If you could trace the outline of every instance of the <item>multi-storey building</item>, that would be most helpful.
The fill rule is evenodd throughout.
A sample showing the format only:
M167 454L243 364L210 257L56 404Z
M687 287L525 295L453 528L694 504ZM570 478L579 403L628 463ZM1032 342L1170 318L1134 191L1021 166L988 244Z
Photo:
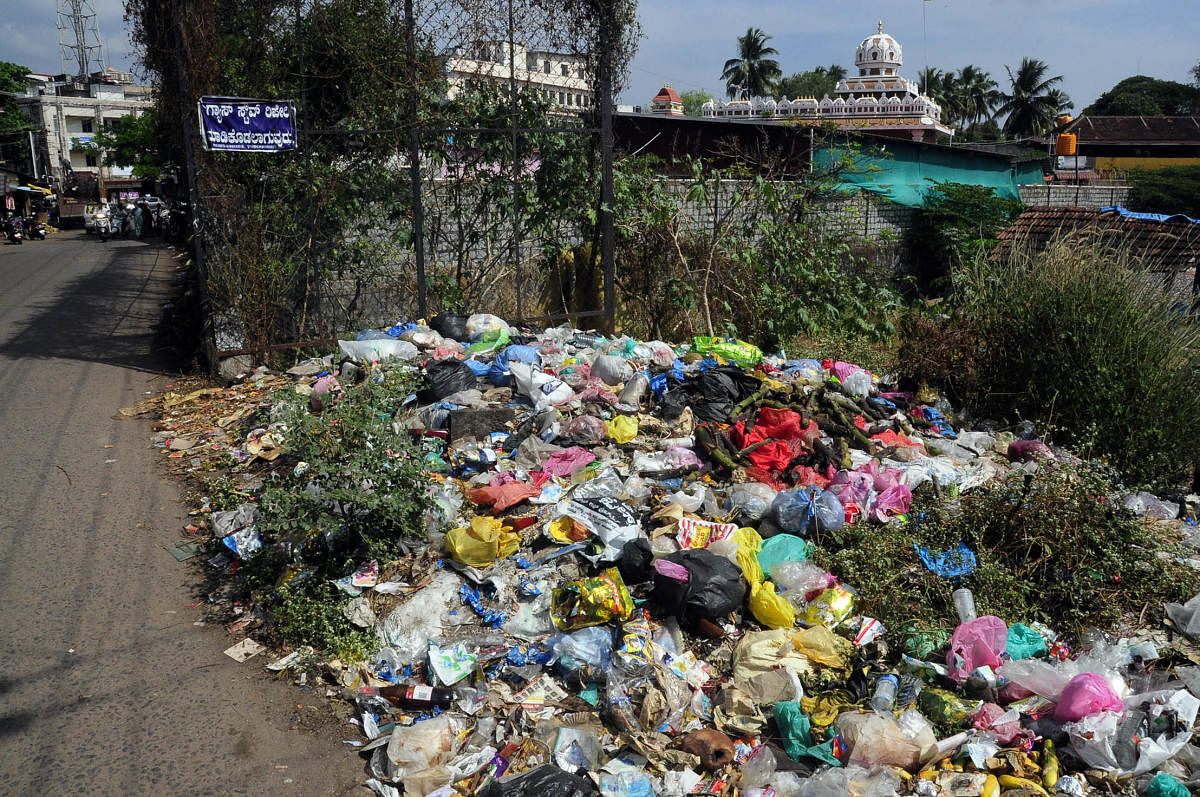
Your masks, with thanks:
M458 50L447 58L448 98L453 100L463 88L475 81L486 80L506 84L510 79L510 61L514 67L515 79L521 90L532 90L556 107L565 111L577 111L590 108L594 98L584 56L531 49L505 41L490 41L481 43L472 48Z

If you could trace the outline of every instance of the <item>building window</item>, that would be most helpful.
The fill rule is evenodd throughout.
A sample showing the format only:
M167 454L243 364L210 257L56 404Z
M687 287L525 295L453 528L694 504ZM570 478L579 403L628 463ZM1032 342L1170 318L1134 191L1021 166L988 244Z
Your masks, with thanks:
M549 60L545 60L543 65L543 69L545 74L551 74L551 64Z
M562 64L560 68L561 74L564 77L569 77L569 66L566 64Z
M93 133L93 119L83 119L81 123L81 131L84 133Z
M584 77L584 69L581 65L577 70L577 77L582 80Z
M85 162L87 167L93 167L93 168L97 166L97 160L96 155L92 154L86 154L85 158Z
M558 98L558 104L565 104L564 92L561 91L557 92Z

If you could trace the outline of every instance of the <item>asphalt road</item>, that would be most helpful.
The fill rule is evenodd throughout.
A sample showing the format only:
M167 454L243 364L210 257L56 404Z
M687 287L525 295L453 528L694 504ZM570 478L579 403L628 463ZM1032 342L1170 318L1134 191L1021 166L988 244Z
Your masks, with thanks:
M172 364L156 353L154 330L177 270L169 250L156 243L99 240L67 230L45 241L0 245L0 666L0 792L7 794L171 795L286 794L325 795L362 794L362 762L340 743L354 729L312 721L323 700L291 684L269 680L260 657L239 665L221 653L235 641L221 627L198 626L197 578L191 565L177 563L162 547L181 538L186 516L176 485L158 474L147 421L121 418L116 412L170 383Z

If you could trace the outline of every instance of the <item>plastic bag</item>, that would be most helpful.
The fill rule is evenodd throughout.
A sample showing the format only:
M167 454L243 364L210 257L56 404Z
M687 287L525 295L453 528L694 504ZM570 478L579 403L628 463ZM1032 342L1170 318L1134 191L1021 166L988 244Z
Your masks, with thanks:
M814 743L811 732L811 719L804 713L799 701L788 700L777 702L774 707L774 716L781 735L784 750L793 761L799 761L803 758L813 758L836 767L841 767L841 761L833 754L833 739L819 745Z
M815 491L813 500L814 512L814 525L816 531L838 531L845 525L845 510L837 495L828 491L824 491L814 487L810 489Z
M519 547L520 535L514 531L506 529L498 518L477 516L472 519L470 527L452 529L447 533L445 543L447 552L457 561L472 567L486 567L494 564L497 559L513 555Z
M1047 652L1046 639L1034 629L1019 623L1009 626L1006 647L1006 653L1011 660L1020 660L1042 655Z
M438 313L430 319L429 324L430 328L447 338L462 342L468 339L466 328L468 316L448 313Z
M632 364L624 358L611 355L600 355L595 358L591 365L591 374L609 385L615 385L622 384L630 380L634 374L634 369Z
M886 523L891 516L905 514L909 511L912 501L912 493L910 488L902 483L888 488L879 493L871 508L871 515L879 522Z
M763 626L773 629L780 628L789 628L795 625L796 615L794 606L777 593L775 584L769 581L761 581L756 584L752 584L748 604L752 614Z
M380 340L352 341L338 341L339 348L345 356L360 363L366 363L394 358L407 361L415 359L419 353L416 347L411 342L387 338Z
M654 598L671 615L690 625L701 619L716 620L722 618L741 605L746 595L746 585L737 565L704 549L691 549L671 554L662 560L686 569L688 580L682 581L657 571L654 580Z
M574 392L566 383L540 370L535 369L527 363L512 362L509 366L517 392L529 397L538 411L569 401L573 398Z
M770 566L767 571L771 578L784 592L786 597L797 606L806 605L808 596L826 590L836 582L835 577L810 561L781 561ZM760 551L760 565L762 562L762 555Z
M611 629L605 626L590 626L571 633L558 636L551 641L550 649L558 658L569 657L576 663L590 666L602 672L610 666L613 649L613 637Z
M751 521L759 520L769 512L773 501L778 494L776 490L767 485L756 482L738 483L731 490L729 498L730 508L739 511L742 517Z
M1054 712L1054 719L1058 722L1076 722L1089 715L1104 711L1121 712L1124 707L1122 702L1109 683L1101 676L1094 673L1082 673L1072 678L1062 693Z
M813 498L805 488L799 488L779 493L774 500L771 507L770 518L778 528L788 533L803 536L807 534L812 519L815 513Z
M541 366L541 359L539 351L531 346L519 345L510 345L497 354L493 360L488 373L489 380L496 386L509 386L512 382L512 375L509 367L511 362L520 362L536 366Z
M634 608L632 600L617 568L609 568L597 576L567 582L552 592L551 615L556 627L563 631L604 624L613 620L623 620L629 617Z
M386 748L390 769L389 773L394 781L402 781L406 776L415 774L441 764L448 760L453 752L457 737L457 729L449 714L443 714L412 726L397 726L393 731Z
M952 635L950 648L947 654L947 665L950 671L949 677L961 686L972 671L981 666L997 668L1001 665L1001 657L1007 645L1007 627L1003 620L994 616L984 616L958 626Z
M633 415L618 415L605 423L608 436L619 444L629 443L638 435L638 418Z
M744 341L731 339L727 340L719 337L696 336L693 341L695 350L701 354L716 355L743 367L755 365L763 360L763 353L758 347Z
M804 359L796 361L786 361L784 368L784 372L793 378L815 383L823 382L825 378L824 370L819 361L811 359Z
M591 415L583 415L571 419L564 425L562 433L565 437L577 439L586 442L599 442L607 436L608 429L603 420Z
M488 333L504 333L511 334L510 329L504 320L497 316L490 314L473 314L467 318L464 329L466 336L469 340L476 341L483 337Z
M1151 781L1146 790L1146 797L1189 797L1191 791L1173 776L1165 773L1158 773Z
M830 629L835 628L854 612L856 601L856 596L852 589L844 585L836 585L821 592L810 602L799 617L801 623L807 626L822 625Z
M433 403L461 391L472 389L476 386L477 378L473 370L462 361L455 359L445 359L428 363L425 368L428 386L417 393L418 401L423 404Z
M893 766L913 770L919 765L922 751L926 746L935 744L937 740L929 727L921 729L915 738L908 738L891 714L845 712L838 716L835 725L847 750L848 762Z
M592 781L588 778L579 776L566 772L554 764L545 764L533 770L492 781L478 793L478 797L590 797L597 793Z
M765 573L770 574L777 565L785 562L806 560L809 552L809 543L800 537L789 534L778 534L764 541L758 553L758 563Z

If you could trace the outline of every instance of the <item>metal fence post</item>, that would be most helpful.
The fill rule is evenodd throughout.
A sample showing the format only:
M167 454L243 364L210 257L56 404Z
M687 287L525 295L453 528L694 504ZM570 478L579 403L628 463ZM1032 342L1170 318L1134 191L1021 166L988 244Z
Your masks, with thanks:
M511 154L512 158L511 179L512 223L511 254L515 270L517 321L524 321L524 279L520 238L521 234L520 187L519 128L520 122L515 71L515 25L513 0L507 0L508 19L509 91L511 122Z
M615 333L616 300L615 295L615 269L613 205L614 197L613 172L613 107L612 86L616 19L610 4L604 3L605 14L602 20L599 41L600 51L597 63L597 78L598 100L600 104L601 176L600 218L601 230L601 260L604 271L604 304L606 333Z
M407 52L410 134L409 138L410 182L412 197L413 242L416 264L418 316L426 318L426 287L424 253L422 183L420 169L420 132L419 127L417 63L415 33L416 24L413 12L413 0L405 0L406 48Z

